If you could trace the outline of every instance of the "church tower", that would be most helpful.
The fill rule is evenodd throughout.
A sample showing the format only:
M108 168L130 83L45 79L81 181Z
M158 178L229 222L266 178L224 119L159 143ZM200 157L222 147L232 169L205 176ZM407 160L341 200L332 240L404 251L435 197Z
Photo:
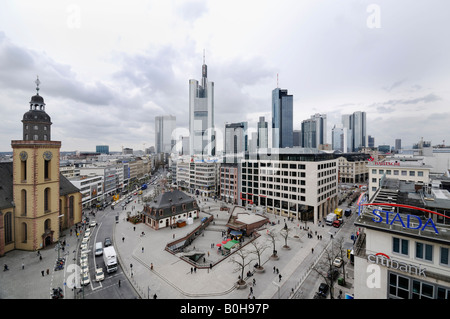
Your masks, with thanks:
M50 117L45 110L45 105L43 97L39 95L40 80L36 79L36 94L31 97L30 108L23 116L23 140L11 140L13 151L13 178L14 226L15 249L32 250L38 250L58 241L61 228L60 223L60 178L59 165L61 141L51 141L51 127L52 123Z

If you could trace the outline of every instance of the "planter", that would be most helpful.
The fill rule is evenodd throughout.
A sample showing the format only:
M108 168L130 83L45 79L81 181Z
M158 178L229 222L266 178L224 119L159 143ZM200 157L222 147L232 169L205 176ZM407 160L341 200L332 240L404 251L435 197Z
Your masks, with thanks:
M255 272L258 273L264 273L265 271L264 267L260 266L256 267L254 267Z
M279 256L278 255L274 255L274 254L270 256L270 259L273 260L278 260L279 258Z
M291 248L290 247L285 245L285 246L282 247L282 249L286 250L290 250Z
M245 281L241 280L240 280L236 282L235 285L237 289L245 289L247 287L247 283Z

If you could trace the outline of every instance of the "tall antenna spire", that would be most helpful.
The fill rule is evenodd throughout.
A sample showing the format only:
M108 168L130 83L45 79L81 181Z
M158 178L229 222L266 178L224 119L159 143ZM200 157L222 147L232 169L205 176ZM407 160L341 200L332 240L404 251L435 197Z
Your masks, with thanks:
M38 76L37 74L37 78L35 82L36 86L37 95L39 95L39 89L40 81L38 77Z

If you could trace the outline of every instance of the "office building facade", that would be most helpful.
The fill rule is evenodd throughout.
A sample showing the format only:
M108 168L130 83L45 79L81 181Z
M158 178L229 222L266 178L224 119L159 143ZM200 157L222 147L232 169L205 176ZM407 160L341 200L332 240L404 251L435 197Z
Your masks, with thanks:
M338 200L337 196L338 176L338 161L332 154L303 152L299 149L270 149L266 152L246 156L240 163L240 197L242 205L255 205L265 208L267 212L304 221L309 220L315 223L323 219L326 215L337 207Z

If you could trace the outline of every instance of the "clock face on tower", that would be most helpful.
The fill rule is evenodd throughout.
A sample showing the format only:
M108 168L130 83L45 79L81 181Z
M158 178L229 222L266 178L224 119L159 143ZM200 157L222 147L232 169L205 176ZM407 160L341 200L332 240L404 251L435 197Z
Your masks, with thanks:
M52 158L52 153L49 151L45 151L43 154L43 158L48 161L50 161Z
M22 152L21 151L19 155L21 160L22 161L26 161L28 157L28 156L27 152L23 151Z

